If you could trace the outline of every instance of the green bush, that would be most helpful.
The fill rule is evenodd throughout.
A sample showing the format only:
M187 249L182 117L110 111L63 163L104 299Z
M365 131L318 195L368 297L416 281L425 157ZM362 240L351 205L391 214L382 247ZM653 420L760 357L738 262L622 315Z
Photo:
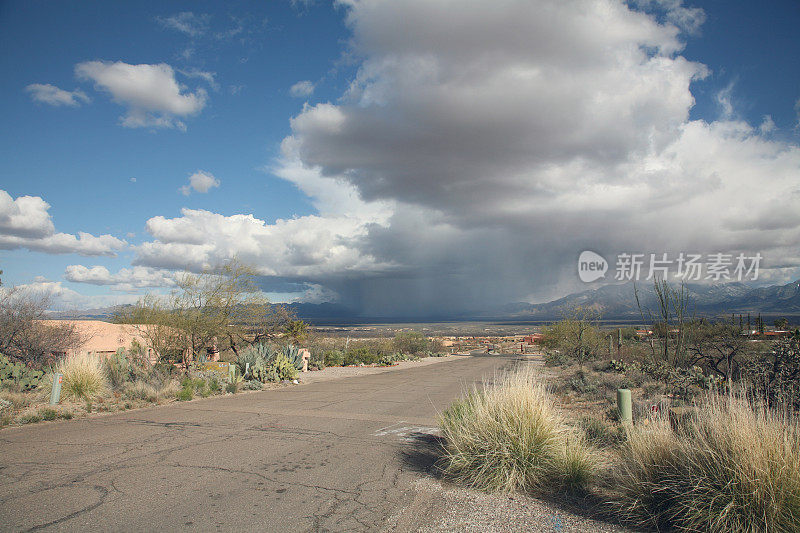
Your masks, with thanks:
M608 498L615 512L634 524L666 530L703 531L719 532L800 531L800 429L797 422L786 415L758 407L739 397L710 396L704 405L688 416L670 418L663 414L628 428L628 439L619 451L619 466L608 483Z
M118 349L116 353L107 357L103 361L103 369L107 379L112 388L117 389L123 388L125 383L130 381L130 368L126 354L124 349Z
M297 347L290 344L286 344L281 350L282 355L286 358L287 361L294 366L297 371L301 371L303 369L304 363L302 355Z
M189 386L184 386L176 395L178 401L188 401L193 399L194 395L194 391L193 387Z
M325 366L342 366L344 362L344 355L342 351L336 350L331 350L324 353L323 359Z
M398 332L393 340L393 349L404 354L415 355L420 355L430 350L431 344L429 340L422 333L416 332Z
M316 350L311 352L311 357L309 361L309 368L312 369L322 370L327 366L325 360L325 353L318 350Z
M368 365L378 363L381 357L381 354L367 346L361 346L363 347L352 348L347 351L342 362L344 366L357 365L361 364Z
M610 447L621 443L625 438L625 434L622 428L618 425L610 424L601 418L590 416L583 416L578 421L578 427L582 429L589 443L601 447Z
M303 360L298 348L292 345L286 345L279 352L268 345L263 343L249 347L242 352L237 360L237 365L245 379L257 381L263 383L295 379L303 366Z

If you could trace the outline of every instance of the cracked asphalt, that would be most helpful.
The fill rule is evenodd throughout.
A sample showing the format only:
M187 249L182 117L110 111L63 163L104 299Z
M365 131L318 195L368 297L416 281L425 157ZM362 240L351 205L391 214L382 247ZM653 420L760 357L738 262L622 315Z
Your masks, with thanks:
M432 456L417 444L430 441L437 416L464 389L515 363L504 357L463 357L429 365L274 390L179 403L105 416L0 430L0 530L5 531L172 531L189 529L207 531L310 531L419 530L415 512L404 512L408 503L417 500L413 508L420 508L418 482L431 465Z

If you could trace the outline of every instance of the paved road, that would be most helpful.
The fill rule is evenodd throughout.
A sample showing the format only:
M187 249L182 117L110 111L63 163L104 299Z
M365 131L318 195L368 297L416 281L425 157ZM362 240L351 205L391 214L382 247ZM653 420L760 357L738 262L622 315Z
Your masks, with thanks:
M513 362L510 358L466 357L437 364L277 390L215 398L87 419L0 430L0 528L4 531L47 530L74 531L173 531L186 529L236 531L336 531L381 530L394 523L397 529L417 529L413 514L399 512L409 501L421 506L415 487L429 461L419 438L436 426L436 417L463 389Z

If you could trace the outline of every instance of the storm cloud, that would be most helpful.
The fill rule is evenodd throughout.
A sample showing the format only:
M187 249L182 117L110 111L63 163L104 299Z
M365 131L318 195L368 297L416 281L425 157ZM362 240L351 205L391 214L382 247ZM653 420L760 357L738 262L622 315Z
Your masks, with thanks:
M694 32L703 19L702 12L677 2L661 2L658 17L616 0L559 0L478 2L353 0L344 2L352 37L347 54L358 61L357 73L339 100L311 105L291 119L291 133L282 143L282 154L272 171L309 195L319 214L270 224L241 214L230 217L186 209L180 218L151 218L147 228L157 239L139 247L137 263L153 267L202 266L237 254L257 265L263 275L309 283L338 293L341 301L368 314L420 316L469 310L511 301L542 301L581 287L575 271L577 256L586 248L611 257L620 252L675 253L681 251L762 253L765 267L781 267L780 276L796 275L800 260L800 147L774 139L762 128L729 117L716 121L691 120L692 84L708 75L707 67L680 56L686 32Z

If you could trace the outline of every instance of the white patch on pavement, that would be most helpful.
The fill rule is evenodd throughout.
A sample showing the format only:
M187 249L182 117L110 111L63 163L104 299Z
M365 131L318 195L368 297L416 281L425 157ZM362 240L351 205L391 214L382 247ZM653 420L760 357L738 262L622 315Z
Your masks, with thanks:
M441 434L439 428L422 426L408 425L404 422L400 422L380 429L373 434L377 437L394 436L406 442L413 442L423 435L428 435L437 436Z

